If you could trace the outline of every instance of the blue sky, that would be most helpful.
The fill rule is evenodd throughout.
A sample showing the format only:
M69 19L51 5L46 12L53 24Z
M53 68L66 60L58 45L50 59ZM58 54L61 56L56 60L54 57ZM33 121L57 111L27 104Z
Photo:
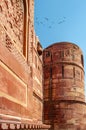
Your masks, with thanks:
M86 34L86 0L35 0L35 15L34 20L35 18L35 23L34 21L36 35L38 36L43 47L44 48L48 47L47 46L56 42L67 41L72 42L76 44L82 49L84 55L85 67L85 71L86 69Z

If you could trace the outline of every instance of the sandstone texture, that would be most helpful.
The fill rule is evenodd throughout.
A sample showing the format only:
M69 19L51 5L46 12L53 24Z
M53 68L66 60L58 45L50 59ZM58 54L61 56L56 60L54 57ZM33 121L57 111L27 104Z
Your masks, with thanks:
M57 43L53 44L45 49L44 48L43 55L43 59L44 83L44 119L45 123L50 124L52 125L51 129L54 130L80 130L85 130L85 127L86 123L84 122L85 118L86 110L85 97L84 92L85 94L84 85L84 67L83 54L80 48L76 45L71 43L65 42L59 42L61 43Z

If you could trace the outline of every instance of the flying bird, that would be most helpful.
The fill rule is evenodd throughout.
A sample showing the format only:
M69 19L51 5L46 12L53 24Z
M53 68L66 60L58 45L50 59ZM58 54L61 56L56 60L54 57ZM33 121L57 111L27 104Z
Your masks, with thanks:
M61 24L65 22L66 18L65 15L62 19L58 20L58 24Z
M41 26L45 25L47 28L51 29L51 28L55 26L53 25L59 24L59 25L65 22L66 21L66 17L65 16L61 17L57 20L57 17L54 21L54 19L51 19L47 17L43 17L42 19L37 16L35 20L36 20L36 24L39 25L43 25Z
M63 21L59 21L58 24L61 24L65 22L65 20L61 20Z
M49 26L49 29L53 27L51 26Z
M46 16L44 19L48 21L49 20Z

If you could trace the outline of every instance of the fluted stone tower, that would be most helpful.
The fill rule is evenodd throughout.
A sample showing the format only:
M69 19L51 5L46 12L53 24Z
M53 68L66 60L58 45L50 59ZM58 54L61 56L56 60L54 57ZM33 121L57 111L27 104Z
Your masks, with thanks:
M61 43L57 43L53 44L45 49L44 50L43 55L43 59L44 67L43 65L44 75L44 122L47 124L51 124L51 130L81 130L84 125L83 123L82 118L84 119L85 110L86 106L85 104L84 85L84 66L83 55L81 49L76 45L71 43L65 42L59 42ZM82 124L83 124L83 125L79 125Z

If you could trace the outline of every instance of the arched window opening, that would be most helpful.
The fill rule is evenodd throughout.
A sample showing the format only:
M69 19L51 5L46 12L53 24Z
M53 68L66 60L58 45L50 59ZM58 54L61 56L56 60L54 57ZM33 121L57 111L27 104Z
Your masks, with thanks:
M83 55L81 55L81 62L84 67L84 62Z

